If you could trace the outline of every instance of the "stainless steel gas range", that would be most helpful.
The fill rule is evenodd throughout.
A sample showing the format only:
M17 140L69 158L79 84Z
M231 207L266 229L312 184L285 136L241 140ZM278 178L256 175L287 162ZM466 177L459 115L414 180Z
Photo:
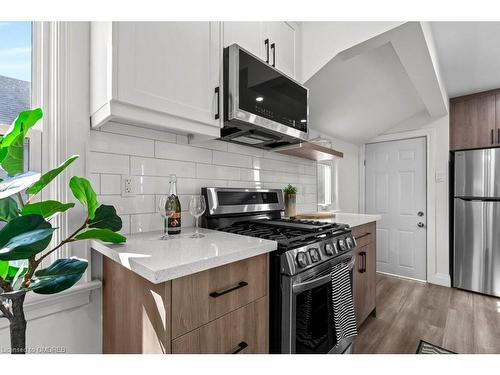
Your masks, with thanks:
M275 189L201 188L207 202L207 209L202 221L204 227L232 233L278 241L278 250L270 254L270 353L349 353L352 347L352 337L337 343L333 319L331 269L339 263L354 264L353 249L357 245L349 227L343 224L314 221L283 219L281 215L284 208L282 191ZM352 286L352 270L349 278Z

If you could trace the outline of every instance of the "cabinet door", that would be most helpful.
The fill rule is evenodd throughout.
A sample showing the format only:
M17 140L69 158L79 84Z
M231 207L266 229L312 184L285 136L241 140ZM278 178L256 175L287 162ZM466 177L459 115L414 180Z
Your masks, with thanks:
M239 45L251 53L260 58L265 60L264 39L262 36L262 22L223 22L223 32L224 48L235 43Z
M117 29L118 57L117 92L119 100L141 107L212 125L219 126L219 120L215 119L217 100L214 88L219 87L221 53L220 46L219 23L215 22L120 22L115 25Z
M266 296L260 299L186 334L172 341L172 349L174 354L260 354L264 354L268 352L267 337L267 309Z
M451 150L471 149L478 148L491 147L497 143L497 134L495 134L495 95L483 95L462 100L452 101L450 105L450 146Z
M269 38L271 44L274 44L274 53L271 49L270 64L275 63L275 67L279 70L293 78L295 77L295 46L296 30L292 25L286 22L264 22L264 39ZM275 61L273 58L274 55Z

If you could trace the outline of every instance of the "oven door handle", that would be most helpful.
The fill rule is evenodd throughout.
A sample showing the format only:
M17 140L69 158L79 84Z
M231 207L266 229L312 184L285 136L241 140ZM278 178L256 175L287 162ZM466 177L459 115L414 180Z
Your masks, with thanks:
M327 274L317 278L293 285L292 289L294 294L297 294L307 290L312 289L318 286L322 285L331 280L331 274L329 273ZM348 265L350 270L354 267L355 262L355 258L351 256L351 260L350 260Z

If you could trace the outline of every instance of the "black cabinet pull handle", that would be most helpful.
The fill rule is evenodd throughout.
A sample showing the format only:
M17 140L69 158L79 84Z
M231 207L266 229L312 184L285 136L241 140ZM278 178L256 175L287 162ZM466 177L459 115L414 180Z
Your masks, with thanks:
M366 270L366 252L360 252L359 254L361 258L361 269L359 271L360 273L364 273Z
M494 142L494 131L495 130L491 129L491 143L493 146Z
M237 346L227 353L228 354L236 354L240 352L249 346L248 345L245 341L241 341Z
M500 143L500 128L498 128L497 131L497 144Z
M271 46L272 51L273 55L273 62L272 66L275 67L276 57L276 52L275 43L272 43Z
M266 52L266 63L269 63L270 54L269 53L269 39L265 39L264 44L265 42Z
M216 298L231 292L244 287L248 285L248 283L244 281L241 281L235 286L225 290L219 292L219 291L212 292L208 295L211 297Z
M356 240L360 239L369 235L371 235L371 233L369 232L366 233L357 237L355 237Z
M215 93L217 96L217 112L215 114L215 118L217 121L220 117L220 88L218 87L215 88Z

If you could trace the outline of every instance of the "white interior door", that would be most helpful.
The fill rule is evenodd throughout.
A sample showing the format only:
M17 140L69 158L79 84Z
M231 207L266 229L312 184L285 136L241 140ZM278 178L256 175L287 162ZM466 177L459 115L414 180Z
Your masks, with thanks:
M370 144L366 145L366 178L365 182L366 206L366 213L381 215L382 219L377 222L377 271L426 281L426 138L421 138L403 140Z

